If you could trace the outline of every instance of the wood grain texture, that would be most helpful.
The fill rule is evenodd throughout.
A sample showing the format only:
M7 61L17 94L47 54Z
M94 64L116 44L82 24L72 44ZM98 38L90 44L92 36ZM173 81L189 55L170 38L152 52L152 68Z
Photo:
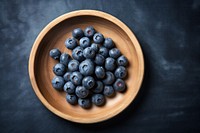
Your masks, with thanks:
M51 111L57 115L63 118L74 122L85 123L93 123L103 121L108 119L118 114L123 110L133 101L139 90L143 79L144 70L144 66L143 55L139 43L134 35L126 25L116 18L108 14L99 11L89 10L79 10L61 16L54 20L45 27L38 36L34 43L30 54L29 65L29 74L32 86L36 94L43 104ZM57 91L51 86L51 81L54 76L52 68L56 63L57 61L53 60L49 55L49 51L54 48L59 48L63 52L72 53L67 48L66 50L64 43L67 37L71 37L71 31L75 28L79 27L83 29L90 25L94 26L97 31L102 33L106 37L112 38L116 45L124 55L128 58L129 62L128 73L128 78L126 79L127 87L127 91L124 93L119 93L113 98L108 98L106 105L102 107L98 107L94 106L88 110L83 109L79 106L72 106L67 103L65 99L65 93Z

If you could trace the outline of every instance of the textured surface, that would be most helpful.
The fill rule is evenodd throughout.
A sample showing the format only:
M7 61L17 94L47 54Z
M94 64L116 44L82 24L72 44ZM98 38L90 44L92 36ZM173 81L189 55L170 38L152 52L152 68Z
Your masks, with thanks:
M28 1L0 0L0 40L1 58L0 71L1 75L0 88L0 124L1 132L90 132L94 131L99 132L119 132L123 131L139 133L172 132L200 132L200 51L199 53L200 45L200 3L198 0L182 1L170 1L146 0L142 1L118 0L88 0L87 2L79 0L74 1L70 0L66 1ZM79 9L95 9L107 12L117 17L129 26L135 33L143 49L145 60L146 73L142 88L135 102L126 110L115 118L105 122L93 125L84 125L68 122L54 115L43 106L34 93L30 85L27 68L29 55L34 40L45 25L55 18L67 12Z

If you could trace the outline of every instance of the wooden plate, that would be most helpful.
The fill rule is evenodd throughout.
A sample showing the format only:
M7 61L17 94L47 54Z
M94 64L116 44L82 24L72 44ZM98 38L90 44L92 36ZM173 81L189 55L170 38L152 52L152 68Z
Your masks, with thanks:
M93 123L103 121L115 116L125 109L134 99L140 88L143 78L144 70L144 66L143 55L139 44L136 38L129 28L123 23L119 20L111 15L100 11L90 10L80 10L65 14L57 18L48 24L41 32L38 36L34 43L30 54L29 65L29 74L31 83L34 90L36 94L42 103L51 111L55 114L63 118L74 122L83 123ZM72 106L67 103L65 99L65 93L57 91L51 86L51 81L54 76L52 71L52 67L58 62L49 57L49 51L54 48L59 48L63 52L71 53L64 45L66 38L71 37L71 31L75 28L79 27L83 29L87 26L91 26L90 25L94 26L97 31L101 33L106 37L112 38L116 45L124 55L128 58L129 62L128 73L128 78L126 79L127 87L127 91L124 93L119 93L113 98L107 98L107 102L105 106L99 107L93 106L90 110L83 109L79 106Z

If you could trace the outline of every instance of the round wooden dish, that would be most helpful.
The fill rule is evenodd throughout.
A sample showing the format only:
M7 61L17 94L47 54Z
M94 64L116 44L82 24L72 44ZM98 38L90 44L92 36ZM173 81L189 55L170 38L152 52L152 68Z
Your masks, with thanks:
M48 24L41 32L38 36L34 43L30 54L29 65L29 74L31 83L34 90L36 94L43 104L51 111L55 114L63 118L74 122L83 123L93 123L103 121L115 116L125 109L134 99L140 88L143 78L144 70L144 66L143 55L139 44L136 38L129 28L122 22L113 16L106 13L100 11L90 10L80 10L65 14L57 18ZM71 31L75 28L79 27L83 29L87 26L91 26L90 25L94 26L95 29L106 37L112 38L116 45L124 55L128 58L129 62L128 73L128 78L126 79L127 87L127 91L124 93L119 93L113 98L108 98L106 103L103 107L99 107L93 106L90 110L83 109L79 106L72 106L67 103L65 99L65 92L60 92L55 90L51 85L51 81L54 75L51 68L58 62L49 57L49 51L54 48L59 48L62 52L66 52L71 54L71 51L66 48L64 44L66 38L71 37Z

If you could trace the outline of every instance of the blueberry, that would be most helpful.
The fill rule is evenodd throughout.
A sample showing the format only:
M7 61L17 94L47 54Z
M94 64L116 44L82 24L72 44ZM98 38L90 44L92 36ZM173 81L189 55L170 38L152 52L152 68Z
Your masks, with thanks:
M69 60L68 66L68 70L72 72L77 71L78 71L79 67L79 62L76 60L71 60L70 62Z
M91 92L97 93L101 93L103 90L103 83L100 81L96 81L96 85L91 89L93 91Z
M76 105L78 103L78 99L76 95L73 95L67 94L66 97L67 102L71 104L72 105Z
M121 79L126 77L127 73L127 71L125 67L121 66L120 66L115 70L115 74L114 72L116 78L121 78Z
M53 59L59 59L61 54L60 50L56 48L54 49L52 49L49 54Z
M105 64L105 69L109 71L114 71L116 68L116 63L115 59L114 59L110 57L108 57L107 59L106 57Z
M84 77L82 81L82 85L87 89L91 89L95 84L95 81L93 77L91 76L88 76Z
M108 97L112 97L115 93L115 92L112 86L104 86L104 89L103 94Z
M74 38L69 38L65 41L65 45L68 49L72 50L78 45L76 39Z
M110 38L105 38L103 45L105 47L109 49L113 48L114 46L113 40Z
M95 69L95 74L98 79L103 79L105 76L105 69L101 66L96 66Z
M72 72L66 72L63 76L63 77L66 82L69 81L70 81L70 76Z
M90 47L88 47L84 49L83 52L83 56L88 59L93 59L95 56L95 51Z
M121 79L117 79L114 84L113 86L115 90L121 92L125 90L126 89L126 85L124 81Z
M91 107L92 105L90 100L88 99L79 98L78 101L78 103L82 108L87 109Z
M64 83L65 83L64 79L60 76L55 76L52 80L52 86L57 90L61 90L59 91L63 90Z
M72 72L72 74L70 76L70 81L75 85L80 85L82 81L83 77L81 73L76 71L77 72Z
M107 73L106 71L106 77L103 81L104 84L106 85L110 85L114 83L115 79L115 77L113 73L108 71Z
M94 43L93 44L92 42L91 47L95 52L98 52L99 51L99 47L98 44Z
M83 48L89 47L90 45L90 39L87 37L82 37L79 41L80 46Z
M84 35L87 37L92 38L95 33L96 33L95 29L91 26L87 27L86 28L84 31Z
M58 76L60 76L64 75L66 70L66 66L60 63L56 64L53 68L53 72Z
M121 56L117 59L117 65L122 66L127 66L128 64L128 59L123 55Z
M93 37L94 44L95 43L99 44L103 43L104 39L104 36L100 33L95 33Z
M90 91L83 86L77 86L75 91L76 95L80 98L86 98L88 96L89 92Z
M100 106L101 106L105 103L105 99L104 95L100 94L94 94L92 97L92 101L95 105Z
M84 75L84 76L88 76L93 74L94 72L94 65L92 61L88 59L84 60L84 61L80 63L79 68L80 73Z
M67 92L69 94L73 94L75 91L75 86L72 82L68 81L69 82L66 82L63 88L65 92Z
M112 48L109 52L109 56L113 58L117 59L121 54L120 50L116 48Z
M71 58L69 54L65 53L62 53L60 57L60 63L65 64L63 65L67 66Z
M101 54L96 54L94 61L96 65L103 65L105 61L104 55L103 57Z
M73 48L72 55L72 56L75 60L82 61L85 59L83 55L83 48L79 46L77 46L74 50Z
M72 36L77 39L79 39L83 37L84 36L84 32L81 30L83 29L77 28L72 31Z
M98 53L102 55L103 56L105 57L103 58L107 58L109 56L109 52L108 49L102 46L99 48L99 52Z

